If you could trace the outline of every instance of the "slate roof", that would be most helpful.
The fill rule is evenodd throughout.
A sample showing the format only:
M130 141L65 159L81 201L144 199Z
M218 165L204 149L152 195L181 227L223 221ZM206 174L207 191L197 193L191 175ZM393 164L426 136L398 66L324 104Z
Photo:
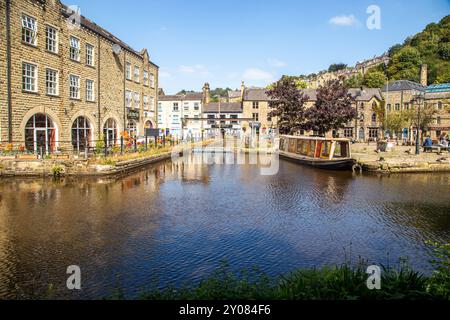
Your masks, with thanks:
M228 98L240 98L241 96L241 91L228 91L227 94L228 94Z
M400 80L389 83L389 90L390 92L399 91L413 91L411 90L420 91L426 91L426 87L425 87L418 83L407 80ZM381 91L383 92L387 92L387 90L388 86L384 86Z
M161 94L158 98L159 101L181 101L183 100L183 96L181 95L165 95L161 96Z
M203 100L203 93L197 92L193 93L188 93L184 96L183 100L191 100L189 101L196 100Z
M267 89L263 88L249 88L244 90L244 101L271 101L272 99L266 94Z
M427 88L426 93L437 93L446 92L450 92L450 83L447 83L443 84L431 85Z
M243 113L242 104L238 102L222 102L221 101L220 106L221 113ZM219 111L219 103L217 102L214 102L203 105L203 112L206 113L218 113Z

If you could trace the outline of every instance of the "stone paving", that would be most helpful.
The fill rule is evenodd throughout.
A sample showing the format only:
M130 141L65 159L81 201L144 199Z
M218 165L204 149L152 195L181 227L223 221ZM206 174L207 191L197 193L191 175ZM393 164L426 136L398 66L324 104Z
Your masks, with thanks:
M364 171L393 173L396 172L450 172L450 153L446 152L439 153L423 153L422 147L420 155L415 155L415 146L395 146L393 150L389 152L376 152L377 147L375 143L368 144L366 143L359 143L352 145L352 156L362 167Z

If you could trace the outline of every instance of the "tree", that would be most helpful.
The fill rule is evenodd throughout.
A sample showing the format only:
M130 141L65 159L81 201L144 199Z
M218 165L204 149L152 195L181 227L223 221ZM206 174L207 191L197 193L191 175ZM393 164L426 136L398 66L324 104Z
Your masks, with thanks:
M347 68L347 64L341 63L337 63L339 64L331 64L328 70L328 72L336 72L340 70L343 70Z
M292 134L304 128L305 122L305 104L309 98L301 91L297 87L293 79L285 78L274 84L273 89L267 91L268 96L272 99L271 105L274 110L269 113L268 117L273 118L278 118L278 123L280 134Z
M386 78L385 74L379 71L368 72L364 77L364 79L363 83L366 87L371 88L379 88L383 87L386 82Z
M398 51L392 58L391 62L388 68L388 74L390 79L398 80L401 79L419 82L419 73L422 62L421 56L419 50L415 48L410 46L406 46Z
M363 76L360 74L356 75L354 75L345 80L345 86L348 88L360 88L363 84Z
M298 89L305 89L307 88L307 84L303 79L305 78L302 76L293 76L283 75L279 81L283 80L292 81L293 81ZM275 86L277 82L274 83L268 86L267 87L268 90L272 90Z
M327 81L324 86L320 87L317 92L317 100L314 106L306 111L305 115L307 119L306 128L310 130L318 131L321 136L332 130L337 130L341 128L350 121L355 119L356 115L356 111L352 106L354 100L348 91L348 89L341 80L336 79Z
M384 122L384 126L385 130L387 130L392 133L394 133L398 136L407 125L408 123L408 113L407 113L403 111L392 111L394 112L390 112Z

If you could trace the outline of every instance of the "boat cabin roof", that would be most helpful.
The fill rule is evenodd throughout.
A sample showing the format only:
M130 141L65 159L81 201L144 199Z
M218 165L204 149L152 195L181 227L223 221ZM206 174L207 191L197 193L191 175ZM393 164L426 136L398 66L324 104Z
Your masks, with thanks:
M283 135L282 134L281 138L292 138L301 140L305 140L324 141L331 141L346 142L350 143L351 141L350 139L344 138L326 138L320 137L302 136Z

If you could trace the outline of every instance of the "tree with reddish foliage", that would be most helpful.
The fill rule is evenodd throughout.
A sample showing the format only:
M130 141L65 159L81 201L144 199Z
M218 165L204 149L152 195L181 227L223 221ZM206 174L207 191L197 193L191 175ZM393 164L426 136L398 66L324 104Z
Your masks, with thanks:
M303 92L299 90L295 81L285 77L273 85L272 89L266 92L271 99L271 106L273 109L268 115L269 118L278 118L278 126L280 134L293 134L304 128L305 122L305 104L309 98Z
M314 106L308 109L305 113L306 119L307 117L306 129L316 131L322 136L332 130L337 130L343 128L345 124L355 119L356 115L356 111L352 106L354 100L348 91L342 80L334 79L336 80L329 80L317 90L317 100Z

